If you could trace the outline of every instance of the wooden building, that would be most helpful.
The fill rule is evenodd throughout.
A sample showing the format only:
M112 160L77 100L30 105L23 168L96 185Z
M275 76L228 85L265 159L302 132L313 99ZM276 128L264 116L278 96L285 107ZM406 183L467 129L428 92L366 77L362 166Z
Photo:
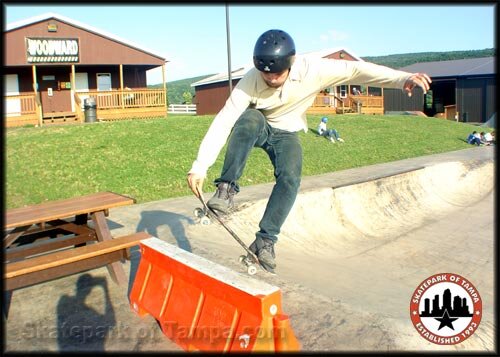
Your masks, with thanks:
M83 122L85 118L85 109L91 107L96 108L96 120L114 120L128 118L163 117L167 115L166 85L165 78L165 58L113 35L60 15L49 13L7 25L4 31L4 61L5 105L4 116L5 126L20 126L28 124L41 125L60 122ZM162 66L163 76L163 89L147 89L146 71Z
M486 122L496 111L496 84L495 57L488 57L484 58L475 58L445 61L423 62L404 67L399 69L410 72L425 72L432 78L431 88L425 96L422 92L409 98L406 94L398 90L385 89L384 104L386 112L411 111L422 111L428 116L445 118L451 120L480 123Z
M384 112L383 103L383 89L379 88L360 85L346 85L333 86L325 91L318 94L312 106L309 108L308 113L326 114L345 113L367 113L371 114ZM224 105L229 95L229 77L227 73L222 73L203 79L190 85L195 88L195 101L198 115L216 114ZM302 54L305 56L312 56L321 58L338 59L357 61L364 61L344 48L337 48ZM231 73L233 88L249 69L253 68L253 63L235 70ZM361 94L355 95L358 90Z

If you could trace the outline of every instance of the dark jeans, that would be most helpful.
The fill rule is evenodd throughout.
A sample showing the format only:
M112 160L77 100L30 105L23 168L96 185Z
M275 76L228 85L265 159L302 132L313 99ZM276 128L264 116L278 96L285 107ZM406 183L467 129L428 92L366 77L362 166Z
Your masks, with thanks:
M295 201L301 181L302 161L302 149L297 132L289 132L271 127L262 113L255 109L247 109L240 117L233 128L229 140L221 177L215 180L215 184L222 182L228 182L239 192L238 181L242 174L252 147L260 147L266 151L274 167L274 174L276 181L269 199L263 216L259 224L260 229L255 236L270 239L274 242L278 241L277 236Z
M476 137L472 137L474 138L470 139L469 144L480 146L481 142L482 141L478 138Z
M339 135L337 131L334 129L328 129L322 134L325 136L329 139L333 137L336 141L337 140L339 139Z

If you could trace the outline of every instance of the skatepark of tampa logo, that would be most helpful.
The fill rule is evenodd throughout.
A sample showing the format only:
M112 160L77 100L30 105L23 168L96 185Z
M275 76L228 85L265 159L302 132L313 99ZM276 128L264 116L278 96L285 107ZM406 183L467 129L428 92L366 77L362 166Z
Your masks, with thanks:
M478 328L482 315L482 302L479 293L472 283L460 275L447 273L440 273L432 276L421 282L412 295L410 303L410 314L413 325L421 336L430 342L441 345L454 345L462 342L472 335Z

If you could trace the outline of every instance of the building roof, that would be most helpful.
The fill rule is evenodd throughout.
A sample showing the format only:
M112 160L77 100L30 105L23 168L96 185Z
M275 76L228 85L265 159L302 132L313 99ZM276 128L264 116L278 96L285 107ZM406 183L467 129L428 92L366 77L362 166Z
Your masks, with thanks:
M487 57L483 58L475 58L445 61L425 62L417 63L399 69L412 73L421 72L426 73L431 77L453 77L464 76L487 75L495 74L495 63L496 57Z
M121 38L115 35L105 31L101 30L89 25L55 13L47 13L39 15L33 17L8 24L6 24L4 32L8 32L22 27L50 19L55 19L68 24L110 39L116 41L125 45L131 47L140 51L161 59L168 62L165 58L166 57L156 54L152 51L136 44L132 42Z
M229 80L229 76L227 72L225 73L221 73L213 75L198 81L191 84L191 87L193 87L215 83L221 82ZM248 64L243 67L239 68L235 70L231 71L232 80L239 79L243 77L245 73L253 67L253 62L252 64Z
M302 56L310 56L318 58L322 58L334 53L341 51L343 51L347 53L360 62L364 60L353 54L352 51L342 47L338 47L334 48L324 49L319 51L315 51L299 54ZM191 87L193 87L226 81L228 81L229 77L227 72L223 73L220 73L203 79L198 81L191 84ZM253 62L230 72L233 80L240 79L244 76L247 71L254 67Z

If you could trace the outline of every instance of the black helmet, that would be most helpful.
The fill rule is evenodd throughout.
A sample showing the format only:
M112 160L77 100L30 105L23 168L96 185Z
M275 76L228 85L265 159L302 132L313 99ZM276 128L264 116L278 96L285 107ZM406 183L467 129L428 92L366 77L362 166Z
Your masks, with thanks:
M259 71L273 73L279 73L291 67L295 58L295 54L296 54L294 41L289 34L281 30L274 29L272 30L268 30L259 37L254 47L253 60L255 66Z

